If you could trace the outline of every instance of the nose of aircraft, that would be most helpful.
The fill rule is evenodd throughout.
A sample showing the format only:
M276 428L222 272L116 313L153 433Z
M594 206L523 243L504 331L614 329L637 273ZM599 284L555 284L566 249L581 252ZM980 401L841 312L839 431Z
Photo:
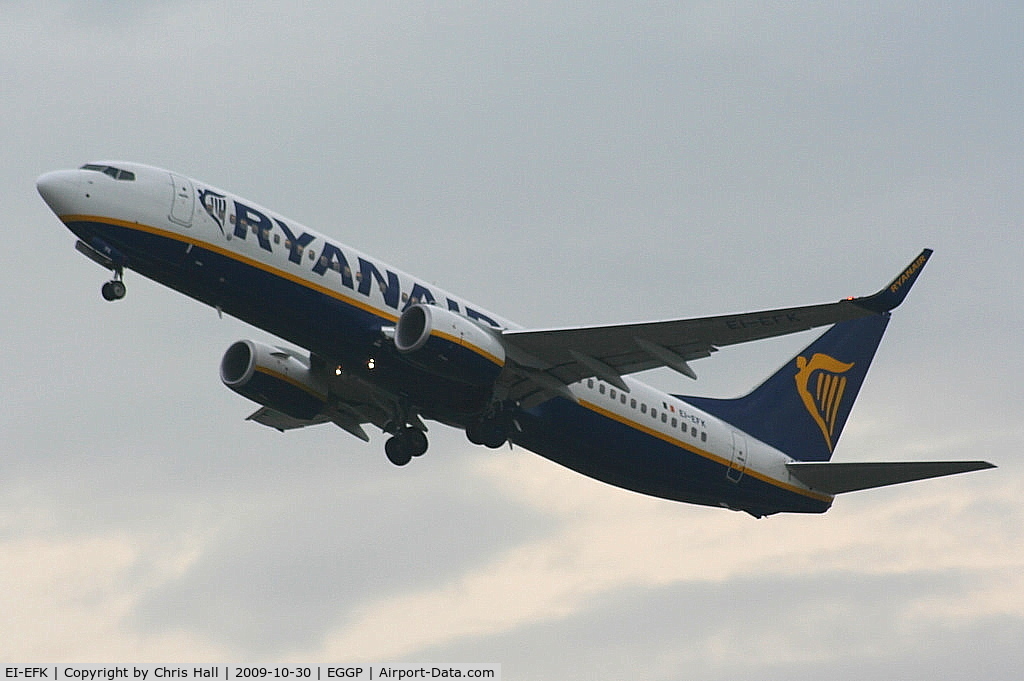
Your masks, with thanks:
M47 173L40 176L36 182L38 192L53 212L59 216L74 212L72 208L74 202L78 199L80 179L80 173L76 170L62 170Z

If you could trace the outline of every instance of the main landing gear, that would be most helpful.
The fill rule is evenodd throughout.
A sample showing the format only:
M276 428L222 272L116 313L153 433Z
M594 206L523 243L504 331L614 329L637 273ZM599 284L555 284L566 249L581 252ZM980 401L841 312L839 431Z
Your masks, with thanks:
M465 430L467 438L474 444L485 446L492 449L498 449L508 442L510 434L519 427L514 418L512 410L506 405L496 404L483 417L467 426Z
M419 429L411 426L407 426L400 429L385 442L385 452L389 461L395 465L402 466L408 464L413 457L421 456L426 452L428 445L427 436Z
M466 428L466 435L470 442L477 445L482 445L492 449L497 449L503 446L508 439L508 428L501 418L488 418L472 424Z
M103 284L101 291L102 297L108 301L116 301L124 298L126 294L126 287L122 280L123 276L123 269L115 269L114 279Z
M391 419L382 429L392 435L385 443L385 453L391 463L398 466L405 466L415 457L423 456L428 447L428 440L425 433L426 427L408 404L402 403L395 406ZM510 442L510 434L523 431L515 417L514 404L494 403L482 416L466 425L465 430L467 437L473 444L482 445L492 449L498 449Z

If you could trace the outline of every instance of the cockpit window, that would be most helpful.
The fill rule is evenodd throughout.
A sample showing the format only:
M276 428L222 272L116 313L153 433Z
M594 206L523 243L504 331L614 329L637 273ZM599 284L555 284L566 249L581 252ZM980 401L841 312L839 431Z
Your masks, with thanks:
M111 166L92 164L85 164L79 169L96 171L101 172L111 177L116 180L133 181L136 179L133 172L121 169Z

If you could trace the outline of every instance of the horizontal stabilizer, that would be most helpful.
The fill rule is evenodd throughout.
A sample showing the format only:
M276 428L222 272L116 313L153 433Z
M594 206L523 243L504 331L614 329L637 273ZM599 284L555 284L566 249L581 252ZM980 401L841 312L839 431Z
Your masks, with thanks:
M830 494L836 494L949 475L996 467L987 461L940 461L936 462L867 462L845 463L811 462L792 462L785 465L793 476L812 488Z

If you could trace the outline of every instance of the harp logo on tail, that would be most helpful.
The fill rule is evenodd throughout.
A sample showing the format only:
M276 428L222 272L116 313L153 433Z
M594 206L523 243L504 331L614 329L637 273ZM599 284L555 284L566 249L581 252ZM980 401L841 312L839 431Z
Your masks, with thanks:
M840 407L848 379L843 375L853 367L855 363L844 363L826 354L816 353L809 358L798 356L796 362L798 370L795 377L798 392L807 410L821 430L830 453L834 446L833 437Z

